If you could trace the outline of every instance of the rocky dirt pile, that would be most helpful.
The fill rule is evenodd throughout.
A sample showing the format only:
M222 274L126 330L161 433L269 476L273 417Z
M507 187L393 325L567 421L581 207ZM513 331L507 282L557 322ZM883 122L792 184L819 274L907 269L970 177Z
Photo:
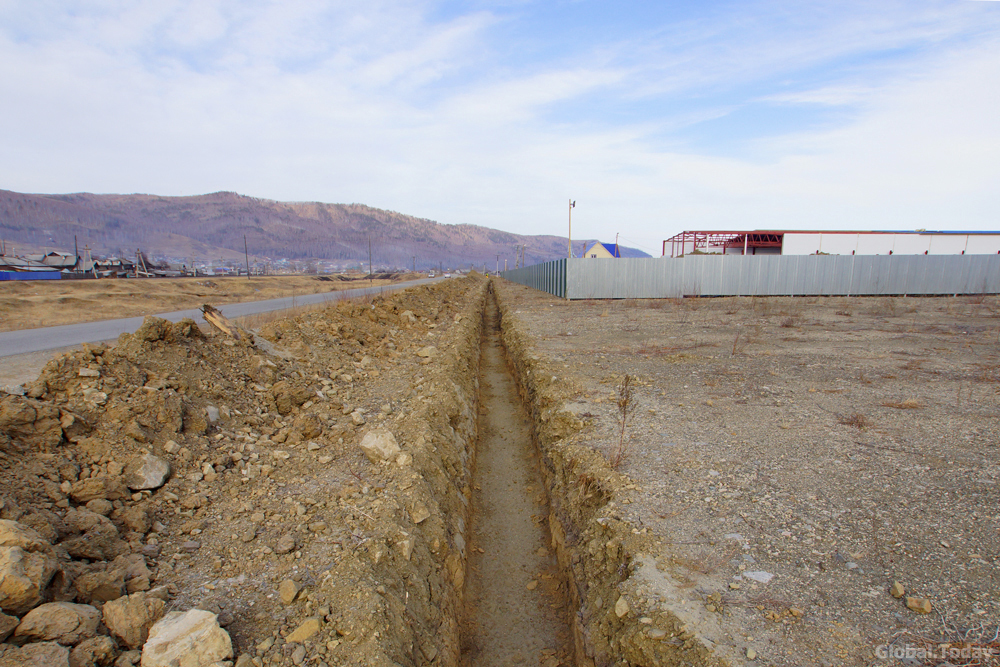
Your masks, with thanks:
M258 335L230 336L200 330L192 320L175 324L152 318L110 347L92 345L52 360L24 395L0 398L0 665L100 665L169 664L179 650L202 664L234 659L239 667L296 664L454 664L458 654L456 610L463 585L470 449L475 440L478 352L485 280L476 276L363 302L351 302L268 324Z

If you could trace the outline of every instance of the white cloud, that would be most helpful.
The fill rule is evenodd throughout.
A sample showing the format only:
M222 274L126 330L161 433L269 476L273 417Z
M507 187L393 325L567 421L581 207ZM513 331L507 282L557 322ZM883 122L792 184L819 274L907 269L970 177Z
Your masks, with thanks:
M995 227L1000 204L992 186L1000 179L1000 132L994 119L1000 70L995 24L980 25L949 5L901 3L891 11L830 9L823 21L785 9L645 30L629 43L596 44L528 66L499 61L493 31L505 20L497 6L443 19L429 19L431 6L416 2L328 3L219 0L116 2L78 3L76 17L65 14L65 2L0 3L0 77L8 102L0 106L0 122L12 130L1 140L0 187L28 191L104 191L190 194L225 189L277 199L361 202L449 222L474 222L526 233L564 233L566 197L579 199L573 220L580 237L664 238L687 227ZM756 140L754 160L679 151L673 132L757 100L783 105L845 107L852 112L834 128ZM608 114L646 106L624 122ZM913 51L870 60L869 53Z

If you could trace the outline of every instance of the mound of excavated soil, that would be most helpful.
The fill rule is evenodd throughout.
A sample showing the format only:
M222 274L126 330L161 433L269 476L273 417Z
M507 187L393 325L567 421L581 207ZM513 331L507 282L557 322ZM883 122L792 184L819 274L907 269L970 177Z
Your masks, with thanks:
M457 612L465 575L465 522L470 495L468 449L475 439L477 376L485 281L473 276L368 301L346 303L266 325L258 337L201 331L191 320L174 324L153 318L112 346L87 346L52 360L24 396L0 397L0 645L0 664L133 665L151 627L163 636L157 619L172 611L206 610L229 632L237 665L454 664L458 657ZM32 609L48 621L42 631Z

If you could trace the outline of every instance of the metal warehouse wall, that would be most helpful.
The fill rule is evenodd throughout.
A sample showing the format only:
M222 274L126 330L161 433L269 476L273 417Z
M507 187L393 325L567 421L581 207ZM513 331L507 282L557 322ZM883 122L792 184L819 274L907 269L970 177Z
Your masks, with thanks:
M888 295L916 295L1000 293L1000 255L930 256L743 256L688 256L681 258L619 259L565 259L501 273L507 279L569 299L604 298L673 298L687 296Z

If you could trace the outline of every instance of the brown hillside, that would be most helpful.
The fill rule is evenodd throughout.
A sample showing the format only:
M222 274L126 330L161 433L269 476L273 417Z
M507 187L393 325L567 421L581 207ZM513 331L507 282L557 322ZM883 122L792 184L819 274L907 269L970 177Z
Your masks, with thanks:
M513 257L515 245L527 244L526 260L528 264L566 256L566 239L554 236L524 236L472 225L444 225L428 220L357 204L285 203L223 192L187 197L163 197L151 195L98 195L88 194L48 195L26 194L0 190L0 237L19 250L49 248L72 249L74 236L98 253L132 255L137 247L154 256L208 258L242 256L244 234L251 254L257 257L300 259L313 258L348 262L367 261L370 236L375 265L404 267L412 265L414 256L418 266L484 264L495 266L496 256Z

